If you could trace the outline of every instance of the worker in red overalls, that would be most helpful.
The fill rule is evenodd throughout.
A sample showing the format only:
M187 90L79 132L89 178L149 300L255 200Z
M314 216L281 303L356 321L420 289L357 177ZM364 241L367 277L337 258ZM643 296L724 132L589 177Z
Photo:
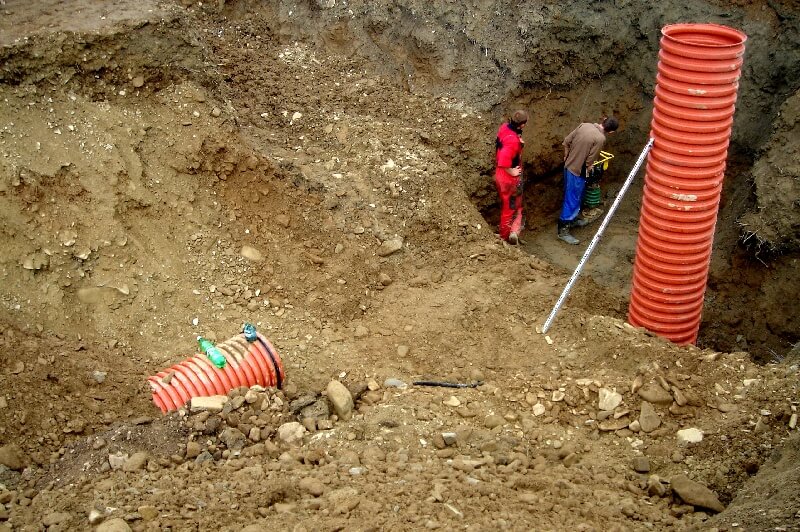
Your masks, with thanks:
M520 234L523 224L523 185L521 159L524 142L521 135L528 119L528 113L523 110L516 110L509 121L501 125L498 131L496 141L496 162L495 181L501 204L501 210L499 226L499 234L502 239L514 245L518 244Z

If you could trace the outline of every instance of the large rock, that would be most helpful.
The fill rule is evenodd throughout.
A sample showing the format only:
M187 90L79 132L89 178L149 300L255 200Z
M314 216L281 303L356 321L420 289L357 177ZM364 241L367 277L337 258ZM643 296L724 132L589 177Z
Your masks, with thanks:
M395 238L383 241L381 245L378 249L377 254L382 257L390 255L402 249L403 245L403 239L398 237L399 238Z
M281 425L278 429L278 438L283 442L287 444L294 444L301 441L306 432L306 428L299 422L291 422Z
M0 447L0 463L10 469L18 471L24 469L27 462L27 458L21 449L15 444L10 444Z
M615 391L604 388L599 389L599 399L598 406L600 411L612 411L622 403L622 395Z
M144 469L146 465L149 458L148 453L144 451L140 451L135 453L123 463L122 470L126 472L131 472L140 470Z
M198 397L193 397L190 401L190 410L192 413L204 411L219 412L221 411L224 405L228 401L228 397L224 395L214 395L216 396Z
M66 523L71 519L71 514L64 512L52 512L45 515L42 520L42 524L46 527Z
M102 523L96 528L96 532L131 532L131 528L123 519L119 518L113 518Z
M639 421L641 430L646 433L650 433L656 429L661 425L661 420L654 408L649 402L643 400L640 415L638 421Z
M700 429L694 428L688 428L677 431L676 436L678 442L684 444L695 443L699 443L703 438L703 433Z
M647 402L660 405L670 405L673 400L672 395L662 387L654 383L650 383L645 385L638 390L638 395Z
M231 450L241 450L247 442L247 437L239 429L231 427L226 427L219 436L219 440L224 443L227 448Z
M352 417L352 413L354 406L353 398L349 390L339 381L333 380L329 382L326 390L328 399L338 417L343 420L348 420Z
M685 502L694 506L709 509L716 512L722 512L725 508L714 493L711 490L699 483L691 480L684 475L677 475L670 480L672 490Z

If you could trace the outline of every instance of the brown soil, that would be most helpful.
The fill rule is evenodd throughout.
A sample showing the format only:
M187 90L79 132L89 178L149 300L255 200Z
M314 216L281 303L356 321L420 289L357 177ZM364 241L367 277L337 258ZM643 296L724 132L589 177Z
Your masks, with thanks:
M138 530L395 529L633 530L646 529L791 530L800 522L797 455L798 343L798 163L796 131L800 21L791 2L697 2L688 7L636 1L521 3L512 17L508 5L491 2L206 2L6 0L0 4L0 213L3 243L0 276L0 530L84 530L102 522ZM607 208L646 138L660 27L677 19L727 23L749 33L747 60L698 346L678 347L624 323L642 183L635 184L547 336L538 333L593 232L578 229L581 247L564 247L553 236L560 195L560 141L575 124L613 112L625 125L608 147L616 155L603 189ZM243 322L252 322L277 346L288 375L283 391L234 390L222 413L160 413L151 400L147 377L193 354L198 333L221 341L239 332ZM527 230L518 249L495 237L496 201L491 180L493 135L505 112L522 105L532 111L525 152ZM669 481L682 474L714 491L726 509L720 513L685 501ZM330 380L342 380L357 400L351 420L331 414L323 393ZM667 396L654 407L660 426L639 430L648 413L641 387ZM420 379L483 384L475 388L453 389L410 385ZM597 405L601 390L617 390L623 401L609 414ZM310 431L290 444L279 429L300 420ZM701 429L700 443L678 443L677 430ZM391 377L410 384L399 389L384 382Z

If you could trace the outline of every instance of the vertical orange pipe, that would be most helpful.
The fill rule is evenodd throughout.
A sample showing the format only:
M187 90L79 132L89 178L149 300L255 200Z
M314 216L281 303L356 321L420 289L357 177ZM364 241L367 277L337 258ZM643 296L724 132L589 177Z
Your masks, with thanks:
M713 24L673 24L662 28L651 132L654 143L648 159L628 318L631 324L643 327L678 344L692 344L697 341L719 203L747 35L735 29Z

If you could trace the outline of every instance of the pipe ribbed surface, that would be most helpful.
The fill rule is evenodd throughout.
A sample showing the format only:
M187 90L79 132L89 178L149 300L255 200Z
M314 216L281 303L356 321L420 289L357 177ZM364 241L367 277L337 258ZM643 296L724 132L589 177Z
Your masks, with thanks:
M680 344L695 343L699 329L719 203L747 35L735 29L715 24L673 24L662 28L651 131L654 142L648 158L629 310L629 322Z
M185 360L148 378L154 403L165 413L176 410L184 405L193 397L217 395L225 395L232 389L243 386L248 387L255 385L281 388L285 377L282 361L272 344L258 332L256 340L250 344L242 333L216 346L225 355L226 365L221 369L214 366L205 355L199 354Z

